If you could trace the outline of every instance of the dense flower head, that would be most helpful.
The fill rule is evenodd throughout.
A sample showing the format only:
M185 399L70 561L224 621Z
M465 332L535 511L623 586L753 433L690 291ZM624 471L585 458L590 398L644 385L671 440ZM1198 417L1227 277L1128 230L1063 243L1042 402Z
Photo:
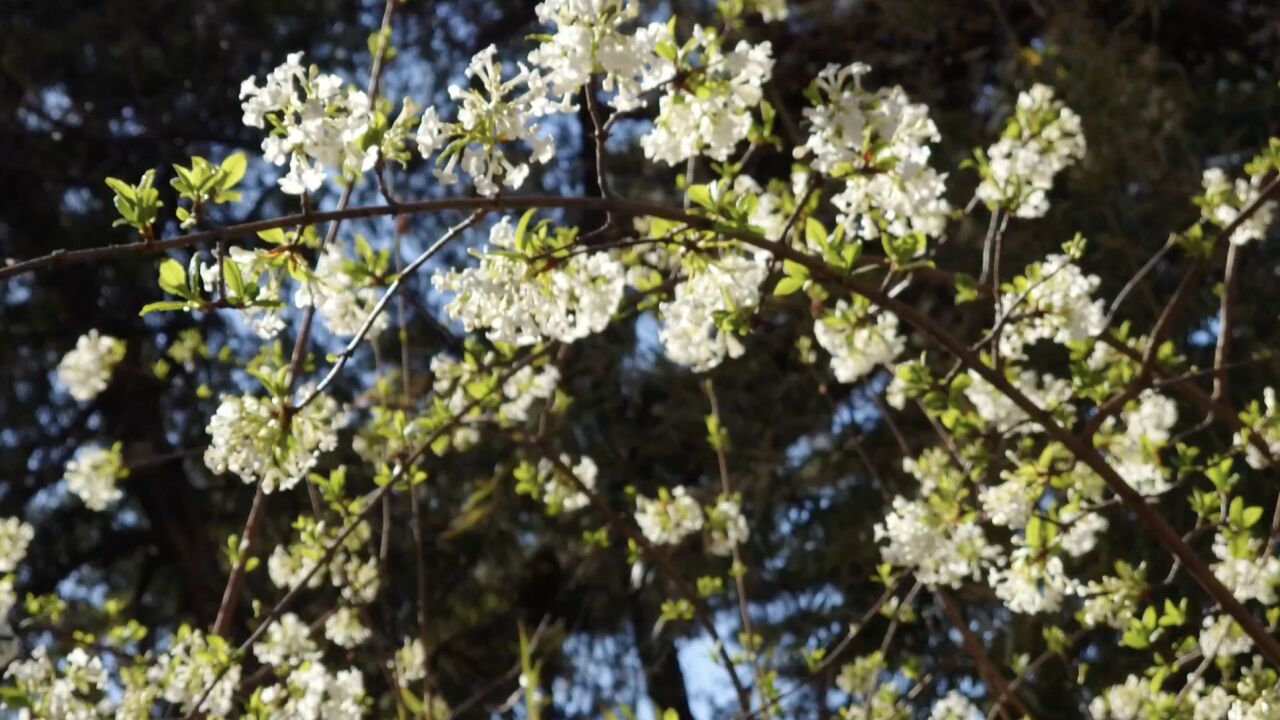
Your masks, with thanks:
M491 45L474 55L465 73L472 86L450 85L449 97L459 103L456 122L442 122L435 108L428 108L423 114L416 136L418 151L425 159L443 149L435 164L434 175L442 184L458 183L458 166L470 176L478 193L484 196L494 196L501 188L518 189L531 172L528 162L512 162L504 148L512 142L523 142L530 147L529 162L542 164L554 158L555 146L551 135L544 131L536 119L547 114L572 109L566 98L556 102L548 98L548 81L536 70L520 65L518 74L504 81L502 63L496 56L496 47Z
M363 675L354 668L331 672L321 662L307 662L291 670L282 683L269 685L259 690L251 700L249 709L257 713L256 717L269 718L295 718L299 720L354 720L367 716L367 703Z
M678 544L687 537L700 531L706 521L701 507L684 486L677 486L669 491L665 488L661 488L657 498L651 498L637 494L636 501L635 520L643 535L652 543L656 545Z
M1270 459L1256 447L1253 441L1260 441L1272 457L1280 456L1280 403L1273 387L1266 387L1261 404L1255 403L1250 411L1242 415L1244 428L1236 433L1234 440L1236 447L1244 450L1247 464L1254 469L1265 469L1270 463Z
M9 573L15 571L26 555L28 546L35 536L34 528L29 524L16 517L0 518L0 573Z
M256 77L246 78L240 89L244 125L261 129L270 125L271 131L261 144L266 160L278 166L289 165L289 171L278 183L286 194L299 195L319 190L331 170L349 179L371 169L377 160L379 147L366 139L373 116L370 97L362 91L346 88L342 79L336 75L320 73L317 67L303 68L302 52L288 54L286 61L266 76L264 86L258 87Z
M1234 223L1242 210L1256 202L1260 195L1264 177L1261 173L1252 174L1247 178L1229 179L1224 171L1218 168L1209 168L1203 172L1203 184L1204 192L1200 200L1202 219L1224 228ZM1229 241L1237 245L1244 245L1252 241L1259 241L1264 238L1275 214L1276 201L1266 201L1259 207L1232 232Z
M723 41L716 31L695 25L690 41L677 51L674 37L660 40L672 49L666 56L674 66L658 76L682 73L688 80L683 83L668 83L664 94L659 101L659 110L651 131L641 138L640 143L647 158L670 165L682 163L693 157L704 156L720 162L726 161L740 141L746 139L753 123L752 111L763 99L763 86L770 78L773 66L772 47L767 41L754 45L742 39L729 51L722 47ZM688 64L692 57L701 61L695 67Z
M358 333L366 318L370 316L381 295L366 267L346 255L337 244L328 245L320 255L313 270L305 280L299 283L294 295L294 306L299 307L314 306L318 315L328 329L337 336L350 337ZM388 324L386 312L375 315L367 336L374 339Z
M767 275L767 266L763 258L731 254L696 265L687 278L677 285L671 298L662 302L659 307L663 322L659 337L668 358L675 363L689 367L696 372L705 372L720 365L726 358L739 358L745 350L733 322L756 308L760 301L760 287Z
M626 289L621 264L607 252L578 254L550 268L536 268L525 260L511 257L510 253L516 249L515 230L506 217L491 229L490 240L493 251L480 254L478 266L461 270L453 269L433 276L433 284L439 290L457 294L444 308L450 316L461 321L468 331L483 330L492 341L519 345L532 345L548 339L571 342L604 330Z
M734 548L745 542L750 534L749 527L741 509L741 498L737 495L721 494L714 504L705 508L706 528L709 534L707 548L712 554L724 556L732 554Z
M1041 218L1049 209L1047 194L1052 188L1057 174L1085 157L1086 145L1079 116L1057 99L1053 89L1043 84L1038 84L1018 95L1014 114L1009 120L1002 137L986 151L981 182L977 190L977 197L991 207L1004 207L1020 218Z
M225 717L232 714L234 694L240 679L241 667L232 660L231 649L224 637L203 632L183 625L147 672L147 680L160 691L160 696L167 702L177 704L184 714L199 711L214 717Z
M82 447L78 450L75 457L66 465L65 478L68 491L80 498L89 509L100 512L124 495L117 486L117 481L127 475L120 452L120 447L118 443L109 449L94 445Z
M833 198L842 225L856 238L877 239L884 233L900 237L915 233L935 237L942 233L950 207L945 198L945 177L929 166L930 144L941 139L925 105L912 103L900 86L869 91L862 88L862 79L871 69L861 62L846 66L830 65L820 72L809 93L814 105L803 112L810 128L806 143L795 151L797 158L808 159L816 171L843 181L844 189Z
M125 357L125 343L114 337L103 335L94 329L77 339L76 346L62 358L57 368L57 377L76 401L85 402L92 399L106 389L115 366Z
M265 491L287 490L303 479L316 466L320 453L335 450L342 418L336 402L323 394L300 410L293 412L286 426L282 421L281 399L272 397L264 398L246 394L241 396L223 395L219 406L207 427L211 442L204 455L205 464L215 473L232 472L247 483L261 482Z
M537 469L537 477L541 480L540 497L551 513L570 512L587 507L590 502L589 496L581 490L573 480L566 477L561 466L544 457L539 462ZM592 458L584 456L575 462L568 454L561 454L559 463L570 469L574 477L589 490L594 491L597 486L598 467Z
M253 646L253 652L258 661L268 666L289 665L298 665L306 661L319 659L320 653L319 648L312 638L308 626L295 613L285 613L270 625L263 639Z
M878 366L883 365L892 368L893 363L905 348L905 339L898 333L898 317L892 313L885 311L873 313L870 303L863 298L857 296L852 301L841 299L834 309L817 320L814 325L814 338L831 356L831 366L837 380L846 383L855 382L868 375Z
M1095 336L1103 330L1105 316L1102 300L1093 297L1101 280L1095 275L1086 275L1066 254L1054 254L1027 268L1026 272L1005 286L997 304L1002 317L1008 318L1001 330L999 347L1002 355L1009 358L1022 359L1028 346L1043 340L1063 345Z

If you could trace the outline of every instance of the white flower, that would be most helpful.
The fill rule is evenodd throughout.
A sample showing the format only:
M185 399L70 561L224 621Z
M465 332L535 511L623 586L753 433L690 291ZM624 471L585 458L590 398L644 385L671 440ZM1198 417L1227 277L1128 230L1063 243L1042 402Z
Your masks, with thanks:
M292 720L354 720L365 716L363 677L358 670L350 669L331 674L321 662L309 662L290 670L283 684L265 686L257 696L264 717L285 718Z
M125 345L123 341L110 336L100 335L95 328L77 339L75 348L64 356L57 367L57 377L76 401L85 402L94 398L107 387L113 370L125 356Z
M341 607L332 613L326 620L324 626L325 637L331 642L341 647L350 649L361 645L371 637L372 633L361 621L357 611L349 607Z
M1221 533L1215 536L1212 551L1219 561L1211 566L1218 579L1242 602L1254 600L1269 606L1277 602L1276 586L1280 583L1280 559L1270 554L1262 556L1262 543L1255 538L1248 538L1238 554L1233 553L1232 544Z
M341 338L355 336L381 297L379 289L369 284L367 277L362 278L356 270L358 264L342 252L335 243L330 243L320 256L313 271L305 281L299 283L293 300L297 307L315 306L318 314L330 331ZM371 338L375 337L387 326L387 313L381 313L374 320L367 335Z
M1034 614L1044 612L1053 612L1059 609L1064 595L1075 592L1076 583L1065 574L1061 559L1057 556L1039 557L1038 552L1026 547L1017 547L1011 555L1009 567L992 570L990 583L997 595L1012 612Z
M744 348L735 330L727 329L714 317L718 314L752 311L760 302L760 287L768 273L764 258L727 255L694 270L685 281L676 286L672 298L661 303L659 308L664 323L658 334L667 356L673 362L689 367L696 372L704 372L716 367L727 357L736 358L742 355Z
M1089 628L1105 625L1122 630L1127 627L1136 614L1139 602L1147 589L1145 581L1145 566L1139 565L1135 570L1120 562L1118 566L1119 576L1106 576L1076 588L1074 593L1085 599L1080 614L1080 622L1084 627Z
M32 526L15 517L0 519L0 573L10 573L15 571L26 555L28 545L34 538L35 532Z
M701 72L688 74L693 89L675 83L667 84L667 91L659 101L659 111L652 130L641 138L640 143L646 157L655 161L675 165L702 154L719 162L727 160L738 143L747 137L752 124L751 110L761 102L764 84L770 79L773 63L770 43L751 44L743 39L729 52L723 51L720 39L715 32L694 26L691 52L702 57Z
M295 613L285 613L270 625L263 640L253 645L253 653L260 662L267 666L298 665L306 661L319 659L320 650L311 638L308 626Z
M702 529L705 519L701 508L696 500L689 495L685 486L677 486L668 492L664 487L660 489L658 498L653 499L640 495L636 496L635 520L643 535L652 543L657 545L677 544L690 535L698 532Z
M863 63L842 67L830 64L820 72L814 83L818 103L804 111L810 133L805 144L796 150L797 158L811 156L814 170L844 180L844 189L831 199L839 211L838 220L852 236L873 241L885 233L898 237L919 233L929 237L942 234L950 208L945 198L945 177L929 166L930 144L941 138L924 105L911 103L902 87L883 88L873 92L862 89L861 78L871 69Z
M1085 157L1086 145L1079 116L1055 98L1053 88L1037 83L1018 97L1014 116L1010 118L1003 136L986 151L987 164L976 196L990 207L1005 206L1018 218L1041 218L1049 208L1047 193L1052 189L1055 175Z
M1169 441L1172 429L1178 418L1177 407L1173 401L1148 388L1121 413L1120 421L1126 426L1123 432L1117 431L1115 418L1109 418L1100 429L1099 441L1113 467L1138 492L1145 495L1157 495L1171 488L1169 469L1161 463L1158 453Z
M539 478L543 478L541 496L550 513L570 512L585 508L590 502L590 498L570 479L565 477L563 471L549 459L542 458L537 469ZM570 468L573 474L587 489L594 491L596 487L598 468L593 459L586 456L581 457L576 464L568 454L561 454L560 461L563 465Z
M457 293L444 309L450 316L461 321L467 331L483 329L491 340L525 346L552 339L570 343L602 330L608 325L626 287L622 265L607 253L579 254L562 263L531 275L529 263L494 252L481 255L478 267L435 274L433 284L439 290ZM500 252L514 251L514 229L505 218L491 229L490 244Z
M1234 222L1241 210L1250 205L1259 197L1264 177L1260 174L1252 175L1248 179L1240 178L1230 181L1221 169L1212 168L1204 170L1203 177L1204 194L1202 201L1202 217L1207 221L1224 228ZM1236 228L1229 239L1232 244L1241 245L1264 238L1275 214L1276 205L1275 201L1267 201L1255 210L1252 215Z
M86 446L79 449L76 455L66 466L65 477L68 491L80 498L90 510L101 511L120 498L124 495L116 485L117 481L128 474L121 457L119 444L108 449L97 446Z
M1209 616L1204 619L1203 627L1197 639L1202 653L1206 658L1229 657L1249 652L1253 646L1253 641L1231 617L1224 615L1216 617Z
M1026 412L1011 399L975 371L969 370L971 383L965 393L979 415L990 428L1001 433L1025 434L1039 431L1039 427L1031 422ZM1070 382L1047 374L1040 376L1029 370L1016 374L1009 378L1012 385L1036 405L1052 413L1070 411L1068 404L1075 395Z
M280 189L287 194L299 195L319 190L331 169L349 180L371 169L379 158L379 145L361 146L373 118L370 98L362 90L345 90L343 81L335 75L322 74L314 67L308 69L301 66L301 52L290 54L284 62L267 75L264 86L258 87L256 77L245 79L240 88L244 124L258 128L272 127L270 133L261 143L265 159L275 165L289 165L289 173L279 180ZM398 141L397 134L387 141Z
M1003 483L983 488L979 494L979 500L988 519L995 525L1018 529L1025 527L1035 504L1041 494L1040 488L1033 487L1020 477L1012 473L1007 472L1002 475L1005 479Z
M872 315L870 303L858 296L851 304L842 298L835 307L814 324L814 339L831 354L831 364L837 380L846 383L855 382L870 373L878 364L890 366L905 348L905 340L898 332L898 317L885 310Z
M933 705L928 720L975 720L983 716L976 706L962 694L957 691L952 691Z
M1088 553L1097 545L1098 535L1103 532L1109 527L1109 523L1101 513L1091 512L1081 515L1074 512L1063 511L1059 520L1068 526L1059 537L1059 545L1067 554L1073 557L1079 557Z
M160 691L160 695L165 701L178 704L184 714L198 710L216 717L223 717L231 714L235 691L240 679L241 667L231 659L231 649L223 637L215 635L206 636L199 630L183 626L147 673L147 680ZM207 690L207 698L196 706Z
M1026 347L1041 340L1049 340L1060 345L1096 336L1103 328L1105 317L1102 300L1092 298L1101 280L1096 275L1086 275L1065 254L1054 254L1027 268L1024 277L1001 294L997 307L1000 316L1008 319L1001 331L999 344L1001 355L1008 358L1024 359Z
M1260 416L1254 424L1248 427L1249 431L1255 433L1273 457L1280 455L1280 408L1274 387L1266 387L1264 391L1263 403L1259 408ZM1244 448L1247 463L1253 468L1259 470L1267 468L1269 464L1268 458L1254 446L1244 430L1236 434L1234 441L1236 448Z
M426 673L426 656L425 649L420 639L416 638L406 638L401 648L396 651L393 660L394 671L399 684L405 685L422 680Z
M319 453L335 449L341 421L337 404L333 399L323 395L291 416L286 434L281 425L281 408L279 398L261 398L247 394L242 396L223 395L218 409L206 428L212 440L204 455L205 464L215 473L233 472L246 483L261 482L265 491L287 490L303 479L317 464ZM303 388L302 395L308 395L307 389Z
M1097 720L1138 720L1148 717L1142 712L1148 702L1156 703L1162 701L1171 703L1172 697L1161 691L1153 691L1148 680L1131 674L1126 679L1123 685L1117 685L1106 689L1089 704L1090 715Z
M712 554L724 556L731 555L734 548L745 542L749 536L749 528L740 506L740 498L736 495L722 495L717 498L716 504L705 508L706 525L709 535L707 548Z
M507 421L515 423L529 420L528 412L535 401L553 398L560 379L560 373L554 365L547 364L538 369L531 366L525 366L508 378L504 383L502 389L505 400L499 408L499 416Z

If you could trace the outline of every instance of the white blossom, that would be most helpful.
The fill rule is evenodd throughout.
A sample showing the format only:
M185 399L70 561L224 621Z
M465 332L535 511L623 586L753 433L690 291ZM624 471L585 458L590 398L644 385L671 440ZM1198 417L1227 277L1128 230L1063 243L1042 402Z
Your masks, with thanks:
M1269 467L1269 459L1251 442L1249 433L1256 433L1258 438L1273 457L1280 455L1280 407L1274 387L1266 387L1264 391L1263 401L1259 409L1259 416L1253 424L1246 426L1247 430L1242 430L1235 435L1235 447L1244 449L1246 461L1250 467L1260 470Z
M15 517L0 519L0 573L9 573L14 572L25 557L29 543L34 539L35 533L34 528L29 524Z
M684 486L676 486L669 492L664 488L660 489L658 498L654 499L640 495L636 496L635 520L643 535L652 543L656 545L677 544L690 535L699 532L703 527L705 520L701 507Z
M623 294L625 283L622 265L607 253L579 254L562 263L530 276L530 264L502 254L514 250L514 229L505 218L491 229L490 243L497 252L481 254L478 267L435 274L433 284L439 290L457 293L444 309L450 316L461 321L467 331L482 329L491 340L519 345L532 345L548 339L569 343L601 331L607 326Z
M324 624L324 632L326 639L338 646L349 649L357 647L367 641L372 635L372 631L363 624L356 609L348 607L341 607L334 611L326 620Z
M658 336L669 360L698 372L704 372L719 366L727 358L739 358L745 349L735 330L725 328L729 315L753 311L760 302L760 287L768 273L764 260L737 255L727 255L692 271L688 278L675 287L673 297L658 306L664 322ZM723 315L727 320L718 321L717 315Z
M1075 582L1065 574L1061 558L1055 555L1040 557L1038 552L1028 547L1017 547L1010 556L1009 567L992 570L990 582L996 594L1012 612L1032 614L1059 610L1064 596L1075 591Z
M590 502L590 498L549 459L544 458L539 461L537 471L538 477L542 478L541 497L551 513L572 512L586 507ZM559 462L571 469L573 476L589 490L594 491L596 487L598 471L597 465L591 457L583 456L575 463L570 455L562 454Z
M1058 173L1085 157L1086 147L1079 116L1057 99L1052 88L1042 84L1037 84L1019 95L1014 114L1000 139L987 150L983 176L976 196L990 207L1005 206L1018 218L1041 218L1049 209L1048 194Z
M745 542L749 536L749 528L741 509L740 498L736 495L726 495L722 494L717 499L715 504L705 508L706 528L709 534L707 548L712 554L724 556L731 555L734 548Z
M924 105L911 103L902 87L881 88L873 93L862 88L862 77L871 71L863 62L845 66L829 65L820 72L813 87L818 102L803 112L810 128L806 143L795 151L798 159L810 157L813 169L844 181L844 189L831 199L839 211L839 221L855 238L878 239L884 231L897 238L915 233L936 237L942 233L951 207L945 199L945 177L929 166L930 144L941 138Z
M393 660L394 672L399 682L404 685L422 680L425 676L427 659L425 649L420 639L416 638L406 638L402 646L395 653Z
M123 494L117 486L117 481L127 475L120 452L119 444L109 448L91 445L80 448L73 459L68 462L65 471L65 479L68 491L80 498L89 509L95 511L105 510L107 506L121 498Z
M1269 606L1277 602L1276 586L1280 583L1280 558L1270 554L1262 555L1262 542L1249 537L1239 549L1239 554L1233 551L1232 544L1221 533L1215 536L1212 551L1219 561L1211 566L1218 579L1242 602L1254 600Z
M319 649L311 637L309 626L293 613L285 613L270 625L263 639L254 645L252 649L255 657L266 666L298 665L306 661L319 659L320 653Z
M891 312L881 311L873 314L870 304L859 296L851 302L841 299L835 308L817 321L814 326L814 338L831 356L832 369L839 382L852 383L867 375L879 365L890 366L905 349L905 339L898 333L898 317Z
M219 407L207 426L211 442L204 455L205 464L215 473L232 472L246 483L261 482L265 491L287 490L303 479L317 464L319 453L335 449L341 420L337 404L332 398L322 395L300 410L293 413L286 432L283 425L280 398L260 398L246 393L242 396L223 395Z
M113 337L99 334L94 328L77 339L76 346L63 357L57 368L57 377L74 399L80 402L90 401L107 388L113 370L125 356L125 345L123 341Z
M958 691L951 691L933 705L928 720L974 720L984 717L977 707L967 698Z
M184 714L199 710L214 717L224 717L231 714L235 691L240 679L241 667L231 659L231 649L223 637L215 635L206 636L202 631L183 626L170 642L169 646L157 659L147 672L148 681L159 689L160 695L167 702L178 704ZM207 697L200 703L207 690Z
M529 410L536 401L549 399L553 397L560 381L560 373L554 365L547 364L539 368L525 366L510 376L503 384L502 390L505 400L499 407L499 416L509 422L526 422L529 418Z
M315 306L318 315L330 331L341 338L355 336L381 297L381 293L368 276L359 272L359 263L344 255L335 242L327 246L317 261L314 269L305 280L299 283L294 295L294 304L298 307ZM387 313L379 313L372 323L368 334L370 338L376 337L387 325Z
M1065 254L1051 254L1044 261L1028 267L1024 277L1019 278L1001 294L997 308L1001 317L1008 318L1001 330L999 346L1002 357L1024 359L1026 347L1044 339L1060 345L1096 336L1103 328L1105 316L1102 300L1093 298L1101 279L1094 275L1087 275Z
M1221 169L1211 168L1203 172L1202 218L1224 228L1234 222L1243 209L1253 204L1259 197L1264 179L1262 174L1251 175L1248 179L1240 178L1230 181ZM1275 214L1276 201L1266 201L1235 229L1229 239L1232 244L1241 245L1264 239Z

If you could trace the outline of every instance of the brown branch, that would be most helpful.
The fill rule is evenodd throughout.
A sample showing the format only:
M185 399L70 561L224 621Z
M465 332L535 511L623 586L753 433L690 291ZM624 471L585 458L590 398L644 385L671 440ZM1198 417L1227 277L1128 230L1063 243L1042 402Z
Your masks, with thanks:
M971 630L948 592L941 587L936 587L934 592L948 618L961 635L964 647L975 663L988 688L1010 704L1019 717L1029 717L1033 716L1021 699L1012 691L1002 673L986 653L981 642ZM1003 701L997 701L997 708Z

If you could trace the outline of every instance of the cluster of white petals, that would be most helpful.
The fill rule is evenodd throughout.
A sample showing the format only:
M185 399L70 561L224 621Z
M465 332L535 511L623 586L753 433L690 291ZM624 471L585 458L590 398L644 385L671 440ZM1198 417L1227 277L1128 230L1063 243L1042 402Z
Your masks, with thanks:
M538 475L542 480L541 497L551 513L575 511L586 507L590 502L589 496L584 492L554 463L550 459L544 458L539 461ZM592 458L583 456L575 463L569 455L563 453L560 457L560 462L571 470L574 477L590 491L596 490L598 467Z
M774 62L768 41L755 45L743 40L728 52L722 49L722 40L715 31L695 25L691 45L680 52L700 55L701 65L686 72L687 83L668 83L666 92L659 101L659 111L651 131L641 138L640 143L646 158L671 165L682 163L693 157L704 156L720 162L726 161L738 143L747 137L753 122L752 111L763 99L763 86L770 78ZM674 38L660 41L675 45Z
M520 65L518 74L503 81L502 62L496 58L496 48L492 45L474 55L466 70L466 77L479 87L449 86L449 96L459 103L456 123L441 120L435 108L428 108L423 114L416 137L419 152L425 159L443 149L435 164L434 175L441 183L452 184L459 182L458 167L470 176L478 193L487 197L497 194L501 186L518 190L530 172L529 163L510 161L503 146L513 142L522 142L530 145L529 161L543 165L554 157L555 147L552 136L542 130L537 117L571 108L566 102L555 103L549 99L547 80L539 72Z
M1280 584L1280 559L1269 552L1264 553L1261 541L1253 538L1245 538L1244 542L1232 543L1223 534L1217 534L1211 549L1219 561L1211 566L1218 579L1241 601L1255 600L1267 606L1277 603L1277 588Z
M34 528L29 524L15 517L10 517L0 520L0 573L9 573L15 571L26 555L28 546L35 536Z
M627 33L625 26L639 15L638 4L633 0L543 0L535 9L540 22L554 27L554 33L529 54L529 61L545 73L552 92L566 100L589 83L593 74L601 73L601 88L613 93L609 104L621 111L633 110L645 105L641 94L669 80L675 69L656 54L656 45L667 33L666 27L658 22Z
M284 682L264 687L256 698L259 717L286 718L293 720L355 720L366 716L366 701L363 675L356 669L347 669L332 673L320 662L308 662L290 671Z
M1033 264L1001 294L997 307L1000 316L1007 319L1000 335L999 346L1001 354L1007 358L1022 359L1026 348L1041 340L1064 344L1096 336L1104 327L1105 314L1102 300L1092 298L1101 280L1097 275L1087 275L1065 254L1052 254L1040 263Z
M492 341L520 345L532 345L548 339L569 343L601 331L608 325L625 289L625 276L621 264L608 253L602 252L576 255L561 263L531 275L529 263L506 254L514 250L514 230L508 218L492 227L489 240L494 252L480 254L479 266L433 275L433 284L439 290L457 293L444 309L451 317L462 322L466 331L483 330Z
M332 546L336 543L342 530L311 518L301 518L294 524L299 530L299 538L291 543L276 546L267 562L268 575L272 583L282 590L292 590L305 584L309 588L316 588L322 585L326 577L348 603L365 605L376 597L380 578L377 557L361 557L371 535L367 524L359 524L334 549L326 566L320 564Z
M202 631L183 626L171 640L169 645L147 672L148 682L159 690L160 697L179 706L184 714L198 711L214 717L228 717L232 711L235 691L240 681L241 666L232 660L232 649L223 637L216 635L205 635Z
M342 607L335 610L324 622L324 633L327 640L340 647L348 649L354 648L362 644L372 637L372 631L365 626L356 610L349 607Z
M206 427L212 441L204 454L205 465L215 473L232 472L246 483L262 482L264 491L289 490L317 465L319 453L335 450L342 419L337 403L323 394L301 409L293 412L286 426L282 422L281 399L272 397L262 398L249 394L240 396L223 395L219 407Z
M529 410L536 401L549 399L554 396L561 378L559 370L553 365L547 364L539 368L525 366L511 375L504 383L502 389L504 400L498 410L500 418L505 421L515 423L526 422L529 418Z
M972 702L958 691L951 691L933 705L928 720L973 720L984 716Z
M426 674L426 651L420 639L416 638L406 638L402 646L395 652L392 663L396 678L405 685L422 680Z
M634 518L643 535L652 543L656 545L678 544L687 537L700 531L705 521L701 506L688 492L684 486L677 486L669 492L661 488L658 498L649 498L642 495L636 495L636 507Z
M61 663L56 663L49 657L47 648L42 645L34 649L30 658L14 662L5 670L5 676L11 679L23 690L30 702L30 706L22 709L15 717L56 718L68 718L90 720L106 716L98 708L109 708L109 702L97 700L96 696L107 690L108 676L100 657L88 653L82 648L77 648L68 653Z
M1251 175L1248 179L1237 178L1233 181L1228 178L1222 169L1215 168L1205 169L1203 176L1204 193L1201 202L1203 219L1224 228L1234 222L1243 209L1252 205L1259 197L1265 177L1261 174ZM1276 208L1276 201L1266 201L1235 229L1229 239L1232 244L1242 245L1263 239L1273 219Z
M1258 416L1252 423L1247 425L1248 434L1242 430L1235 435L1235 447L1244 449L1246 461L1250 467L1261 470L1269 467L1270 461L1250 440L1255 436L1267 448L1272 458L1280 455L1280 403L1273 387L1266 387L1264 391L1263 400L1258 409Z
M68 491L77 496L90 510L97 511L105 510L107 506L121 498L123 494L117 486L117 481L127 474L118 444L110 448L105 448L98 446L86 446L79 449L73 459L68 462L65 471L65 479Z
M77 401L85 402L94 398L107 387L113 370L125 356L125 343L119 339L101 334L94 329L77 339L76 346L63 357L58 366L56 373L59 381Z
M333 334L342 337L355 336L381 297L381 293L368 276L359 271L359 264L344 254L335 243L327 246L317 261L314 270L295 290L294 303L297 307L315 306L317 314ZM368 338L376 337L387 325L387 313L383 312L375 317L368 333Z
M1061 558L1055 555L1045 556L1029 547L1018 547L1011 553L1008 567L992 569L990 582L996 594L1012 612L1034 614L1059 610L1064 596L1075 593L1076 583L1065 572Z
M745 542L749 536L749 527L741 509L740 498L736 495L721 494L714 504L705 508L706 520L705 524L708 535L707 550L713 554L724 556L731 555L734 548Z
M1001 549L989 542L983 530L972 517L958 518L946 510L946 503L936 502L931 496L942 487L954 488L958 481L956 472L940 449L932 448L917 458L904 458L904 470L920 481L919 498L913 500L900 495L893 498L892 509L874 529L875 540L886 541L880 552L884 561L892 565L911 569L918 580L928 586L959 587L964 580L971 578L981 580L987 567L1001 556Z
M1173 400L1149 388L1143 391L1136 400L1130 403L1120 415L1125 429L1118 432L1116 418L1109 418L1100 429L1099 440L1111 465L1135 490L1144 495L1155 495L1167 491L1171 486L1169 469L1161 462L1158 453L1170 440L1172 429L1178 418L1177 406Z
M331 169L350 179L371 169L378 159L378 146L365 141L372 118L370 97L362 91L346 88L342 79L336 75L320 73L316 67L306 68L301 64L303 52L288 54L285 62L269 73L260 88L255 77L247 78L240 87L244 125L261 129L271 126L272 130L262 143L265 160L279 166L289 165L289 172L277 182L285 194L299 195L319 190Z
M812 167L821 173L844 180L844 189L833 198L841 223L855 238L876 239L884 232L900 237L915 233L935 237L943 232L950 207L945 198L945 177L929 166L930 144L941 139L925 105L912 103L902 87L881 88L873 92L862 89L862 77L871 71L863 62L846 66L830 65L820 72L813 86L817 103L803 112L810 128L806 144L796 149L797 158L811 158Z
M1039 426L1031 422L1027 413L1010 398L975 371L969 370L971 383L966 390L966 395L983 421L994 430L1003 433L1025 434L1040 431ZM1038 375L1028 369L1008 378L1014 387L1039 407L1050 412L1056 412L1065 407L1073 397L1073 390L1070 382L1048 374Z
M898 316L886 311L873 313L870 303L857 296L852 302L842 299L833 310L821 317L814 325L814 338L831 356L831 367L838 381L851 384L869 374L879 365L890 367L905 348L905 339L898 333Z
M1056 175L1085 156L1086 144L1079 116L1057 99L1051 87L1036 83L1030 90L1020 93L1016 102L1015 115L1011 117L1001 138L986 151L987 167L977 191L977 197L991 207L1003 206L1020 218L1041 218L1049 209L1047 194L1052 188Z
M658 334L666 355L672 362L689 367L696 372L705 372L718 366L727 358L739 358L745 349L735 330L724 327L725 322L716 317L754 310L760 302L760 287L769 272L764 258L731 254L696 266L685 280L676 286L671 299L663 301L659 307L664 323Z
M266 666L299 665L306 661L319 659L320 649L311 637L309 626L293 613L285 613L270 625L263 639L253 645L253 655Z
M239 247L230 247L227 256L238 268L243 282L257 284L257 293L252 304L238 310L259 337L265 340L274 338L284 329L285 323L278 308L273 305L280 304L283 274L271 266L266 257L254 251ZM199 269L202 285L205 292L213 296L225 282L224 269L216 263L201 263ZM241 301L245 298L233 298Z

